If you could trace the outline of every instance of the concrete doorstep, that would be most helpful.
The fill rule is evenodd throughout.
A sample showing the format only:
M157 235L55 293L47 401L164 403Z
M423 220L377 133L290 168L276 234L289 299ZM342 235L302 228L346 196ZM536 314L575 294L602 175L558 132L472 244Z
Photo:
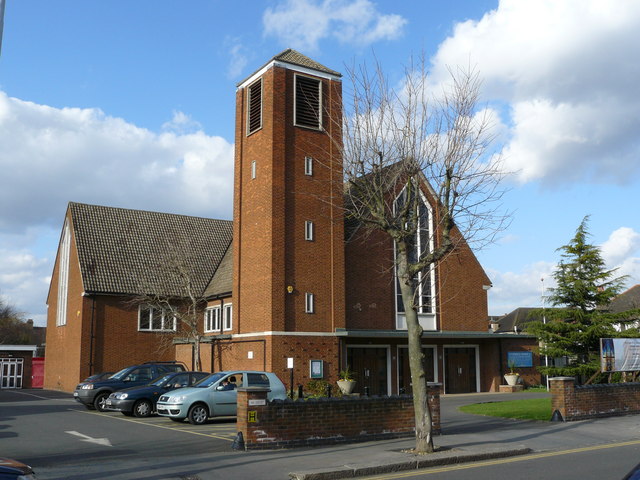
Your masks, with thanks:
M333 480L388 473L439 466L448 465L528 454L533 450L523 446L508 448L489 448L472 451L466 451L456 448L444 448L431 454L417 455L400 451L389 451L377 456L378 460L364 463L346 463L341 466L330 467L297 472L290 472L289 477L294 480Z

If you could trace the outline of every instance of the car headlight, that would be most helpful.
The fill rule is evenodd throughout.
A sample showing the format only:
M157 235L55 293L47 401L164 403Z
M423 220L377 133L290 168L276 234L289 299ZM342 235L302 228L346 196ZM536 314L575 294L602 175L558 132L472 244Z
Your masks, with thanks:
M94 385L90 383L91 384L83 384L81 387L81 389L93 389L94 387Z
M186 395L179 395L177 396L173 396L168 399L168 403L173 404L175 404L182 403L186 397Z
M119 400L123 400L127 398L128 396L128 394L126 393L119 393L115 395L115 398Z

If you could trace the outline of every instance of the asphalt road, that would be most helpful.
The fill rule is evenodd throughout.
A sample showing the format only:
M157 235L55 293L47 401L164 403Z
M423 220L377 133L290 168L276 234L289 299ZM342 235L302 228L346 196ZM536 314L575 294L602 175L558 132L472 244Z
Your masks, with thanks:
M239 455L230 448L235 436L235 417L214 419L201 426L173 422L166 418L156 417L137 419L125 416L117 412L101 413L90 411L72 399L70 395L48 391L0 390L0 455L19 460L32 466L40 478L161 478L185 476L199 472L198 463L206 460L207 468L211 468L212 459Z
M543 452L522 456L431 468L420 470L415 470L375 476L360 477L364 480L429 479L448 480L494 480L498 479L519 480L535 480L539 479L552 480L620 480L640 462L640 441L630 445L623 443L607 444L585 448L585 447L553 452Z

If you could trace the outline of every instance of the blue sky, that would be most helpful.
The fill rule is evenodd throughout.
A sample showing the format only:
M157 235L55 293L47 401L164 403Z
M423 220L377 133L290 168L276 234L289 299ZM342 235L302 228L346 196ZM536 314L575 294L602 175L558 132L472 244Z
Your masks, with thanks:
M628 287L640 282L640 219L634 207L640 192L640 95L640 2L633 0L385 1L363 0L279 0L245 2L149 0L96 2L78 1L7 0L0 66L0 238L0 295L42 326L45 322L48 285L66 205L69 201L224 218L231 218L235 84L285 48L292 47L335 70L377 58L391 79L400 81L407 58L425 52L435 81L444 78L447 66L474 65L484 80L482 102L497 108L496 134L508 168L514 172L505 204L514 212L513 223L498 242L477 254L494 285L489 294L490 315L504 314L519 306L539 306L542 286L552 286L551 273L559 258L556 248L568 242L584 216L590 214L591 241L600 246L608 266L630 276Z

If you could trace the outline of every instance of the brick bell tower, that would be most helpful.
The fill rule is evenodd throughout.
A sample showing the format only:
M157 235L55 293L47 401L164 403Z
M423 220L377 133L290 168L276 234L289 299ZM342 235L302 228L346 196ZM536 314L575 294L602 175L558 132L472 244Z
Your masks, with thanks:
M289 355L301 345L314 344L314 338L324 337L323 344L333 336L327 334L345 326L344 241L341 140L342 92L341 74L325 67L294 50L288 49L276 56L238 86L236 97L236 116L233 249L234 263L233 295L235 332L249 336L264 333L266 367L278 369L283 355ZM306 341L304 333L311 333Z

